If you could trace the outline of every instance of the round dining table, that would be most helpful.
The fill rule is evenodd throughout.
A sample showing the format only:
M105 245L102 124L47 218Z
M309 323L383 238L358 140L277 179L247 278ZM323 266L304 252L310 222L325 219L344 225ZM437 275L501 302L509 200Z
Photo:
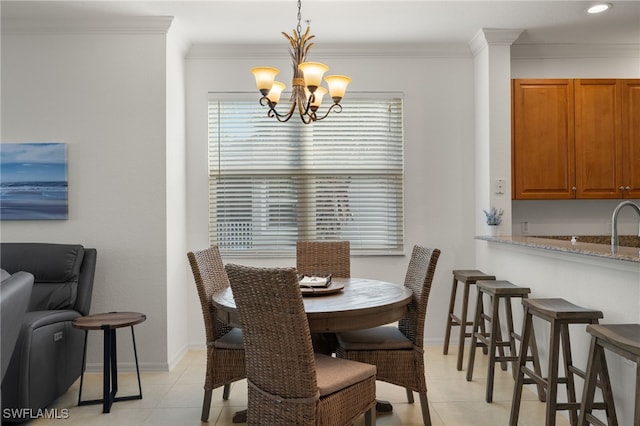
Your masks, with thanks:
M339 332L369 328L397 321L407 314L409 304L412 298L411 290L403 286L378 280L359 278L332 278L330 287L312 290L305 288L301 289L305 308L311 333ZM216 305L218 318L224 322L237 327L241 327L231 288L229 287L212 295L213 304Z

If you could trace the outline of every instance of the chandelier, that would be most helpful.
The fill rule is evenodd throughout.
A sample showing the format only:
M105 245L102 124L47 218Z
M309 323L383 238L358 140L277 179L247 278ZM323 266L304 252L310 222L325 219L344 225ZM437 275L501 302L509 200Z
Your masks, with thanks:
M328 91L333 102L324 115L319 116L317 112L327 91L321 84L322 78L328 67L321 63L306 61L308 51L314 44L309 42L316 36L310 34L309 22L303 35L301 25L301 0L298 0L297 28L293 30L292 36L282 32L291 44L289 51L293 64L293 73L291 103L289 110L285 113L278 112L276 108L282 92L286 88L285 84L274 80L279 71L276 67L257 67L251 69L256 81L256 85L262 96L259 101L260 105L269 107L267 117L274 117L281 122L287 122L297 110L303 123L308 124L326 118L333 109L337 112L342 112L341 101L345 93L347 85L351 82L351 78L341 75L333 75L323 78L329 87Z

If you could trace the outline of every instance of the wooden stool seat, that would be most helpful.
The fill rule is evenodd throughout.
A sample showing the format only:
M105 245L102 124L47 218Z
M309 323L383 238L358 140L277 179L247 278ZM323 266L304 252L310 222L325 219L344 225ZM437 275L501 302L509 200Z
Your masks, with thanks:
M495 280L495 276L487 274L479 270L453 270L453 280L444 341L443 354L447 355L452 326L460 326L458 353L457 356L457 371L462 370L464 351L465 337L472 337L472 333L467 331L467 327L473 325L473 322L468 320L467 311L468 313L469 291L470 285L474 284L479 280ZM461 315L457 316L454 312L458 282L464 283L464 288L462 300ZM486 354L487 349L483 348ZM485 331L483 326L482 331Z
M516 346L516 340L520 340L520 335L516 334L514 330L511 297L527 298L531 288L517 286L508 281L493 281L479 280L476 284L478 292L476 303L476 308L473 325L467 372L467 382L472 380L476 349L478 346L488 348L489 356L486 395L485 399L488 403L492 403L495 363L500 362L502 370L507 371L507 362L512 362L512 372L515 380L518 357ZM530 341L532 354L527 360L533 362L535 371L540 375L539 357L533 333ZM500 320L499 309L501 300L504 301L505 318L507 325L507 338L503 341ZM491 299L491 314L485 314L484 305L484 295L489 295ZM538 394L540 401L544 401L544 389L538 385ZM480 326L486 322L490 324L489 332L483 333ZM504 347L509 348L509 355L505 355Z
M596 324L587 326L587 330L592 336L581 406L579 425L592 424L605 425L591 414L594 407L594 393L599 374L601 383L608 380L606 368L604 349L607 349L636 363L636 388L634 418L634 425L640 424L640 371L638 367L640 360L640 324L609 324L605 325ZM605 401L610 400L611 404L606 412L608 425L618 425L611 390L604 388L603 393Z
M578 419L578 410L580 403L576 402L574 375L585 378L585 373L573 366L572 361L569 332L569 324L597 324L599 319L603 317L603 313L597 310L581 307L559 298L548 299L522 299L525 316L521 338L522 345L519 357L516 381L511 409L510 425L517 425L518 421L523 385L535 383L543 386L546 391L546 426L555 425L557 410L568 410L571 424L576 426ZM548 367L548 374L546 378L526 367L526 356L533 328L533 320L534 316L550 323L550 337ZM557 388L559 383L566 385L567 403L557 403ZM560 344L562 348L564 377L559 377L558 372L560 361ZM604 395L608 382L608 373L604 373L605 379L601 385ZM606 409L607 402L594 404L595 409ZM603 369L606 372L606 364Z
M559 320L569 321L577 323L590 323L591 320L603 318L603 312L583 307L574 304L564 299L558 298L548 298L546 299L533 299L523 300L523 305L529 308L530 311L537 316L548 321L552 319Z
M485 280L478 280L476 283L477 287L482 289L485 294L503 296L525 297L531 292L530 288L518 286L508 281L502 280L493 280L489 281Z

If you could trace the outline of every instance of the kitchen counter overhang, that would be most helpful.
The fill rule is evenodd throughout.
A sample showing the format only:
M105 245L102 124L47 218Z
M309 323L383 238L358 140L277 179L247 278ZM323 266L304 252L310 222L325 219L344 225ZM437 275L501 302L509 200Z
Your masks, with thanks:
M594 235L592 239L590 236L578 236L575 242L571 242L571 236L554 236L550 237L509 235L507 236L477 236L476 239L492 242L534 248L551 251L555 251L624 261L640 263L640 248L636 247L619 246L614 252L610 244L603 244L588 242L584 241L593 240L600 241L603 237Z

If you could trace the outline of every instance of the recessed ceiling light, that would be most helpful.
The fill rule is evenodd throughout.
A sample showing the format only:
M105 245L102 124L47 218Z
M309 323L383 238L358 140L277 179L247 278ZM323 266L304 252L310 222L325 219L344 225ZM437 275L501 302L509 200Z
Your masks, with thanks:
M608 10L612 7L612 4L608 3L599 3L601 4L596 4L592 6L587 9L587 12L591 14L595 14L604 12Z

